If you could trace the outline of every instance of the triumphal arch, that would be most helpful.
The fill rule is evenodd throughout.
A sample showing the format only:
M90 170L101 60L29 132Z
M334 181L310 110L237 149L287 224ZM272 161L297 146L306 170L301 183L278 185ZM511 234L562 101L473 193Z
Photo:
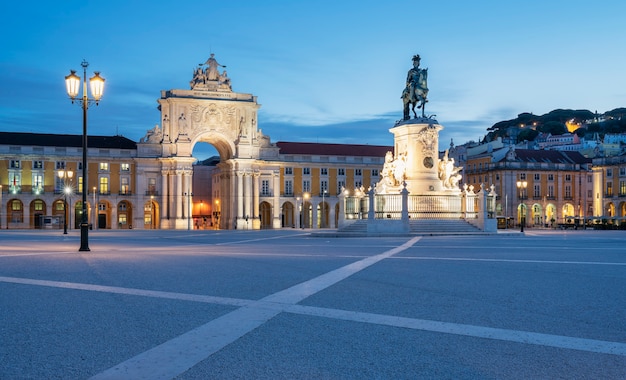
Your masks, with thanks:
M278 149L258 127L257 114L260 105L253 94L234 92L225 67L219 64L212 53L208 60L194 69L189 90L177 89L163 90L158 101L161 118L161 124L148 131L138 144L138 156L146 159L141 166L144 172L158 171L161 183L157 185L160 190L156 196L160 201L160 228L187 229L193 198L192 178L195 159L192 155L194 145L199 142L207 142L215 147L220 157L217 195L221 202L220 228L260 229L259 199L261 178L271 179L274 189L279 189L279 166L266 161L278 158ZM280 219L278 213L273 213L271 222L265 220L265 224L280 229ZM272 210L279 210L279 195L277 191L271 206Z

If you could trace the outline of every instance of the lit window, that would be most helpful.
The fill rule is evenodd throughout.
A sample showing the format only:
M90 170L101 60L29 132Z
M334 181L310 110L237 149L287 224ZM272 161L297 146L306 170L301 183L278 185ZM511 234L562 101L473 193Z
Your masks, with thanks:
M107 172L109 169L109 164L105 162L101 162L99 165L99 170L102 171Z
M121 166L121 171L127 172L130 171L130 164L128 163L122 163Z

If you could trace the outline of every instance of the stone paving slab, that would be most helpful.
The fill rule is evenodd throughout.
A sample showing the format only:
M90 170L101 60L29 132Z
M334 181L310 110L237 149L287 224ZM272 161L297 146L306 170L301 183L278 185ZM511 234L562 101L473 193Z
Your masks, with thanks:
M95 231L89 235L91 252L79 254L79 232L62 235L57 231L0 231L0 379L142 378L147 379L319 378L332 379L394 378L626 378L626 264L625 233L620 231L542 231L484 236L346 238L312 237L302 230L240 231Z

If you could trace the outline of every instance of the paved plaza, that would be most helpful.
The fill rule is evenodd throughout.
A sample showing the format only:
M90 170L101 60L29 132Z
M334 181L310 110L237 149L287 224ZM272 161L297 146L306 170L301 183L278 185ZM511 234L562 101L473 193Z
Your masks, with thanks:
M489 235L356 238L313 237L305 229L254 231L91 231L89 243L92 252L79 252L79 231L0 231L0 379L522 379L626 379L626 231L557 231L537 230Z

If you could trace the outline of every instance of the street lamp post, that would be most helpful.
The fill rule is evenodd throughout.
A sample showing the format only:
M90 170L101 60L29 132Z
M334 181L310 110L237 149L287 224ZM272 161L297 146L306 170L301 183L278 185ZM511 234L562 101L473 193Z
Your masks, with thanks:
M95 103L97 106L102 96L104 87L104 79L100 76L98 71L94 72L94 76L89 79L92 99L88 98L87 89L87 80L86 69L89 65L84 59L80 65L83 69L82 88L82 97L78 98L80 90L81 78L77 76L75 70L71 70L71 74L65 77L67 92L73 104L76 100L82 107L83 115L82 152L82 179L83 183L82 190L82 215L80 227L81 233L80 246L79 251L90 251L88 243L87 195L88 188L87 171L88 164L87 157L87 151L88 147L87 140L87 110L90 103Z
M321 217L322 219L320 223L320 228L325 228L326 226L326 222L325 209L326 211L325 202L325 198L326 190L325 186L322 190L322 198L321 213Z
M4 208L3 200L2 185L0 185L0 230L2 227L2 216Z
M96 194L97 188L95 185L93 188L93 202L92 213L93 215L92 228L96 229L98 210L98 206L96 202Z
M526 220L526 216L525 203L523 202L524 194L526 190L527 186L527 181L517 181L517 185L519 196L520 201L522 206L520 210L521 215L520 222L520 232L524 232L524 227Z
M68 204L67 199L68 196L71 192L71 181L74 174L72 170L59 170L57 173L58 177L63 180L63 188L62 190L64 194L64 234L68 234L68 218L69 216L67 208Z
M310 196L308 192L305 192L303 195L302 209L301 218L301 228L303 229L305 228L305 224L307 224L305 221L305 217L308 216L307 210L305 209L305 205L307 204L309 197Z

